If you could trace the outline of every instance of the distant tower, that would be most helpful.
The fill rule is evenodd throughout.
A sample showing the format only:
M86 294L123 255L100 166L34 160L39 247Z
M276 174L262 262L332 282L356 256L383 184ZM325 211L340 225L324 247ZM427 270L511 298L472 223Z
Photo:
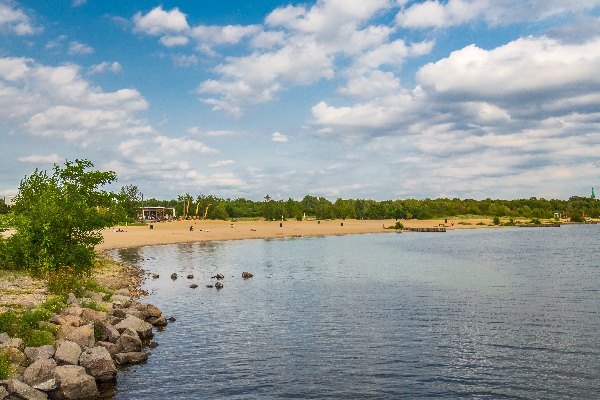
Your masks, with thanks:
M592 199L595 199L596 195L595 197L595 192L594 187L592 187L592 191L591 196Z

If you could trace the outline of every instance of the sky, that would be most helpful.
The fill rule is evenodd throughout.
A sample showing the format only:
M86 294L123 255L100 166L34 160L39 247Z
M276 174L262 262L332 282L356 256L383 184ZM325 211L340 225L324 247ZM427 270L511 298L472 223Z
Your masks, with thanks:
M260 200L268 194L275 199L302 198L305 194L335 198L403 199L408 198L565 198L590 195L592 186L600 184L600 0L388 0L246 1L0 0L0 196L14 196L22 178L38 168L50 170L53 164L82 157L91 160L97 169L116 171L119 180L110 189L134 183L148 198L171 199L185 193Z

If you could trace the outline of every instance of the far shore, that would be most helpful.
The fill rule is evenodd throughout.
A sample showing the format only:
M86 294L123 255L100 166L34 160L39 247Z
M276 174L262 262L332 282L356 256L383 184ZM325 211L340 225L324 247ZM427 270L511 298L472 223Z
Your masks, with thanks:
M391 233L397 230L385 228L395 226L396 220L352 220L260 221L239 221L235 222L216 220L188 220L153 223L150 230L150 224L143 226L118 226L102 231L104 240L96 249L101 251L109 249L188 242L278 238L292 237L376 233ZM407 228L431 228L444 227L448 230L458 229L495 228L490 218L472 219L398 220Z

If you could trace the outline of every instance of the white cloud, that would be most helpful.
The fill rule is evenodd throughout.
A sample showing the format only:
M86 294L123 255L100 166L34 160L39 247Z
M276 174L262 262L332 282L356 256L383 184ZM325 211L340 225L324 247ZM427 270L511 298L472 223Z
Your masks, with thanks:
M502 1L486 0L450 0L443 2L436 0L426 0L428 1L412 3L408 8L401 9L396 18L397 23L402 27L422 29L427 28L444 28L463 24L478 19L482 19L490 25L500 25L523 21L531 21L542 20L557 16L571 13L575 14L583 11L590 10L600 5L600 0L578 1L549 0L539 1L506 0Z
M133 20L136 31L152 35L157 35L177 33L183 32L189 29L186 14L182 13L178 8L174 8L170 11L166 11L162 9L162 5L153 9L145 15L139 12L134 15Z
M118 73L122 72L122 65L118 62L109 62L105 61L98 64L92 65L88 70L90 74L94 74L103 73L107 71L113 72L114 73Z
M185 36L178 35L176 36L164 36L159 39L160 43L166 47L170 47L183 46L189 43L189 38Z
M385 72L378 70L374 70L369 73L351 78L348 82L346 86L339 89L339 92L344 95L353 97L366 98L385 94L396 91L400 89L400 81L392 72Z
M287 143L288 141L288 137L285 135L279 132L274 132L271 137L271 141L279 143Z
M40 28L36 28L32 23L31 20L24 11L16 7L9 3L4 2L0 4L0 33L7 32L22 36L32 35L38 32Z
M80 75L78 66L66 65L55 67L38 64L28 59L0 58L0 117L17 124L25 131L38 136L63 138L84 146L95 140L103 138L128 134L150 133L153 129L144 121L136 117L137 113L146 109L148 105L145 99L135 89L123 89L112 92L105 92L93 86Z
M193 28L190 34L198 43L199 48L210 53L213 46L237 44L244 38L260 32L260 27L256 25L245 26L237 25L215 26L209 26L201 25Z
M178 67L189 67L197 65L199 61L197 57L194 55L176 54L178 55L173 55L172 58L174 65Z
M62 159L58 154L54 153L49 155L32 155L20 157L17 159L19 162L33 164L52 164L59 163Z
M83 5L87 3L87 0L72 0L72 6L74 7L78 7Z
M72 55L86 55L94 53L94 49L91 47L85 44L76 41L72 41L69 45L68 53Z
M228 166L234 164L234 161L232 160L219 160L219 161L209 164L209 167L216 168L218 168Z
M159 136L154 139L154 141L159 147L159 152L169 155L175 155L183 153L194 153L204 155L211 155L218 154L218 151L205 145L205 144L197 140L182 138L173 138L165 136Z

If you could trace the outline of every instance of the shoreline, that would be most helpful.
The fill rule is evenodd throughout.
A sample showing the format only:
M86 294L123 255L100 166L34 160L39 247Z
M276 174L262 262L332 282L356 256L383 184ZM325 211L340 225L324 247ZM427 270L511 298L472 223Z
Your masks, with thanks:
M401 232L399 230L385 228L395 225L396 219L387 220L345 220L277 221L237 221L189 220L153 223L151 229L149 224L142 226L117 226L102 231L104 239L102 243L95 247L97 251L102 252L106 250L154 245L171 244L191 242L281 238L327 236L335 235ZM442 227L448 230L465 229L497 228L501 226L489 226L492 222L492 218L476 218L472 219L446 219L428 220L398 220L404 225L405 229L414 228L435 228Z

